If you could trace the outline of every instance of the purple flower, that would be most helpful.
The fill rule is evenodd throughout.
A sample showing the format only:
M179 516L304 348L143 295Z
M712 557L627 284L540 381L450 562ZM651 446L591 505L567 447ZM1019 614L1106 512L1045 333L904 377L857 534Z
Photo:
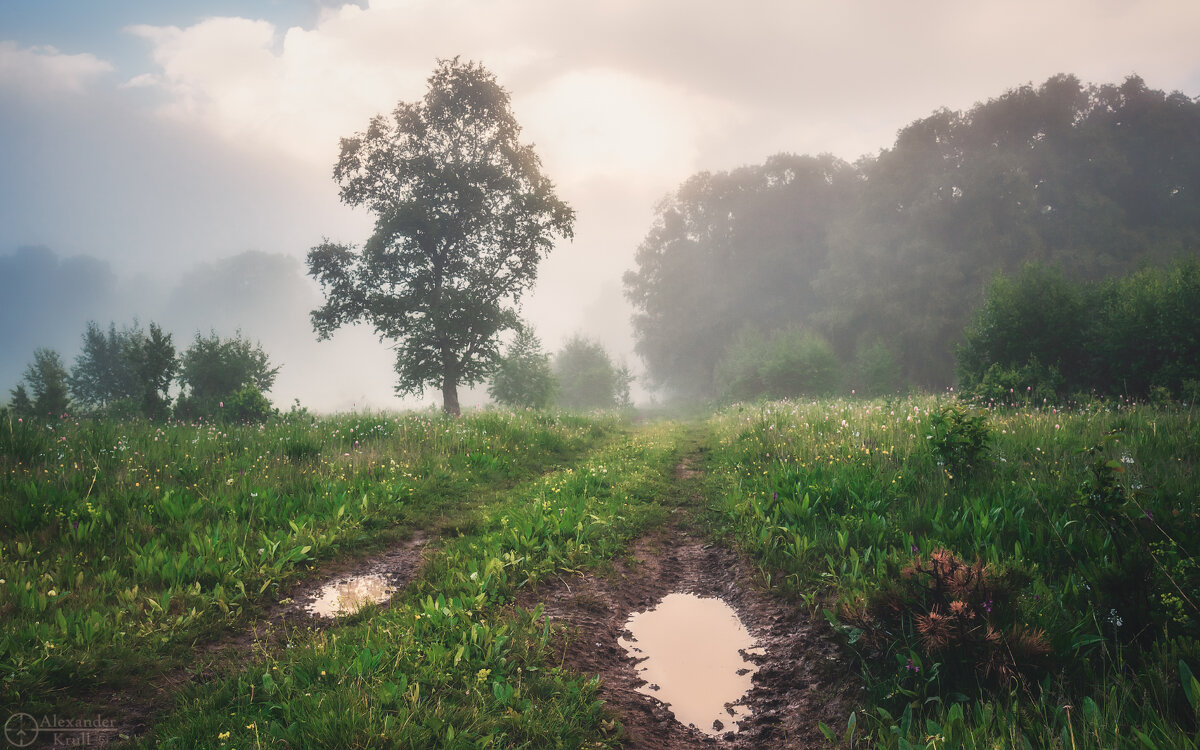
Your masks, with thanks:
M918 545L913 544L911 547L911 551L914 555L918 554L919 550L917 546Z

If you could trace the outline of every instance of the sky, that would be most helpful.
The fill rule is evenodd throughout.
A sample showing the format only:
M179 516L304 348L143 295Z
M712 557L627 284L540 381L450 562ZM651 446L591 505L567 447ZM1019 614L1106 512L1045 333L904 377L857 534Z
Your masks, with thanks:
M438 393L402 401L393 396L392 353L366 330L350 329L317 343L305 315L321 301L302 264L307 251L324 240L361 244L371 231L370 214L340 205L331 173L340 138L362 131L372 115L420 98L437 59L459 56L484 63L511 94L514 113L560 194L577 212L574 241L560 243L541 266L538 282L521 311L550 351L574 334L590 335L638 371L621 279L653 219L655 204L692 174L761 162L774 152L830 153L850 161L890 146L899 128L942 107L960 109L1061 72L1087 82L1112 83L1137 73L1153 88L1200 96L1200 4L1192 0L812 1L575 0L219 0L214 2L142 0L2 0L0 24L0 394L13 387L35 346L55 346L70 363L87 319L166 323L183 345L198 331L255 336L283 367L272 395L278 405L298 400L314 409L389 408L434 403Z

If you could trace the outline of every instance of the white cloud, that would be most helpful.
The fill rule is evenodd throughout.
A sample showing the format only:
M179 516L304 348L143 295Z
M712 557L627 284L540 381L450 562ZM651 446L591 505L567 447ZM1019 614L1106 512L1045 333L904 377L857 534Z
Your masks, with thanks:
M77 93L83 91L87 85L99 77L114 70L111 64L90 54L65 54L50 46L39 46L24 48L11 41L0 41L0 86L23 89L34 92L66 92Z

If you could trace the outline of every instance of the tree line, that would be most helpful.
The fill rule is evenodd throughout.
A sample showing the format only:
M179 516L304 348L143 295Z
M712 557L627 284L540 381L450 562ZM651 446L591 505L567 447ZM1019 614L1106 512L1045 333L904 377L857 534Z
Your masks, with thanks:
M995 274L1016 274L1027 261L1061 268L1068 279L1093 282L1194 253L1200 246L1200 104L1186 95L1152 90L1135 76L1118 85L1084 85L1072 75L1058 75L1037 86L1025 85L962 112L942 109L901 129L892 147L851 164L830 156L775 155L759 165L691 177L662 202L625 280L626 294L634 304L637 347L652 381L680 395L727 398L908 387L942 388L955 382L955 346Z
M1193 403L1200 394L1200 259L1188 258L1165 268L1148 267L1126 276L1090 282L1069 279L1060 269L1031 263L1014 276L1000 276L991 283L984 303L973 315L956 353L958 378L968 394L993 402L1060 400L1093 396L1161 399L1181 398Z
M271 389L280 367L272 366L263 348L238 334L224 339L213 332L206 336L197 333L189 348L178 354L171 335L152 322L146 330L136 322L120 329L112 322L106 330L91 320L83 333L81 350L69 372L57 351L39 347L24 374L23 381L10 391L9 409L19 417L57 417L72 411L121 418L141 417L160 420L173 416L177 418L219 418L243 421L263 420L274 411L265 394ZM180 388L176 397L171 394L173 384Z

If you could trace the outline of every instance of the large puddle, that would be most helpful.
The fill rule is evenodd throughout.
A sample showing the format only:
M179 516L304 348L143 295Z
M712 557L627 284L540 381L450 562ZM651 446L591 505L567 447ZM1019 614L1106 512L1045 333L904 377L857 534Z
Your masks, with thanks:
M354 613L365 605L380 603L387 600L397 590L383 574L367 574L337 581L326 585L317 593L316 598L305 608L310 614L327 617L334 617Z
M619 638L619 643L641 661L638 665L639 676L647 682L638 691L656 698L669 706L677 720L711 736L719 736L737 729L735 722L750 715L749 709L739 703L751 687L753 674L758 668L745 659L742 653L757 653L754 640L732 608L722 600L683 593L674 593L667 596L654 608L631 616L626 626L633 638Z

